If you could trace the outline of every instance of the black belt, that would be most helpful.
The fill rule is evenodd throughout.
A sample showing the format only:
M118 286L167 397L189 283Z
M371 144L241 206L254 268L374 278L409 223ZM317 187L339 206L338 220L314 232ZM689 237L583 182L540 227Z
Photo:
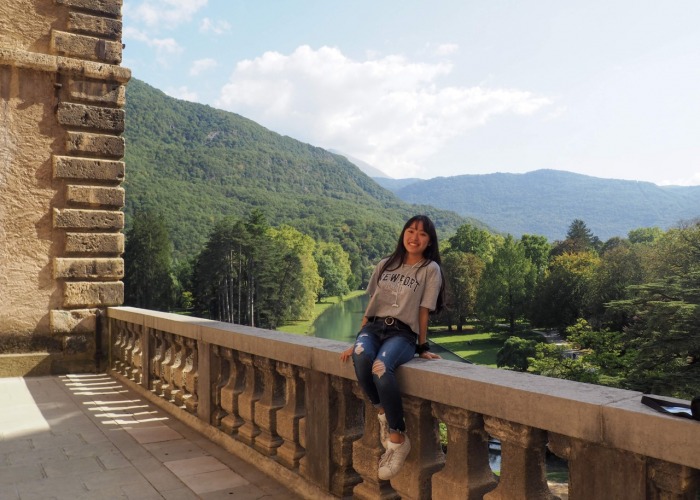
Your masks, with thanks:
M412 330L409 325L401 321L396 318L390 316L388 317L380 317L374 316L376 317L368 317L368 322L374 322L378 321L382 322L386 326L394 326L407 329L412 332Z

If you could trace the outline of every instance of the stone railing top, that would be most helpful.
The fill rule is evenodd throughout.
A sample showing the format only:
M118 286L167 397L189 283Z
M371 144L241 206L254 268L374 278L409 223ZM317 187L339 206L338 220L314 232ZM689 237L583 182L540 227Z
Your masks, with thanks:
M666 415L653 411L640 403L642 393L444 360L438 361L415 359L397 370L402 389L405 394L598 444L700 469L700 422ZM352 364L339 362L339 353L349 345L343 342L296 335L197 318L128 307L113 307L108 309L108 317L171 333L349 379L355 379Z

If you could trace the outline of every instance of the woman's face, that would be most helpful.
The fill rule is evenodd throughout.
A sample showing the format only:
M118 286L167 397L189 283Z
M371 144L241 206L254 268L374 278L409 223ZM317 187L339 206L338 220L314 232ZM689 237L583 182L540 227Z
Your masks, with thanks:
M404 231L403 240L403 244L408 254L416 260L423 258L424 252L430 243L430 237L423 227L423 223L420 221L415 221Z

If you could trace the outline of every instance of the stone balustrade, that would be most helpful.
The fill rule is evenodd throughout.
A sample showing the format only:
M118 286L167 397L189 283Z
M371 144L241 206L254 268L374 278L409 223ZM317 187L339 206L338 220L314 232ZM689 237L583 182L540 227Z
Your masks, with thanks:
M640 393L448 361L414 360L398 370L412 449L403 470L390 482L377 479L377 463L382 451L374 409L364 400L350 363L340 363L339 354L345 343L127 307L115 307L107 310L106 333L109 339L110 373L213 441L283 481L291 489L308 498L523 499L556 499L547 484L545 455L548 451L567 461L569 470L568 499L696 499L700 472L700 422L660 414L640 404ZM488 460L489 436L501 441L501 477L492 474ZM439 422L447 428L447 453L439 441Z

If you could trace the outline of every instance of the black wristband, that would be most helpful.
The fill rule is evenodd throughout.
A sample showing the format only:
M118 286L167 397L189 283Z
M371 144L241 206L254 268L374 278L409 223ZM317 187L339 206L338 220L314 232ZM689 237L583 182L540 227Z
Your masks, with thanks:
M425 343L417 345L416 346L416 353L419 355L430 350L430 347L427 341Z

